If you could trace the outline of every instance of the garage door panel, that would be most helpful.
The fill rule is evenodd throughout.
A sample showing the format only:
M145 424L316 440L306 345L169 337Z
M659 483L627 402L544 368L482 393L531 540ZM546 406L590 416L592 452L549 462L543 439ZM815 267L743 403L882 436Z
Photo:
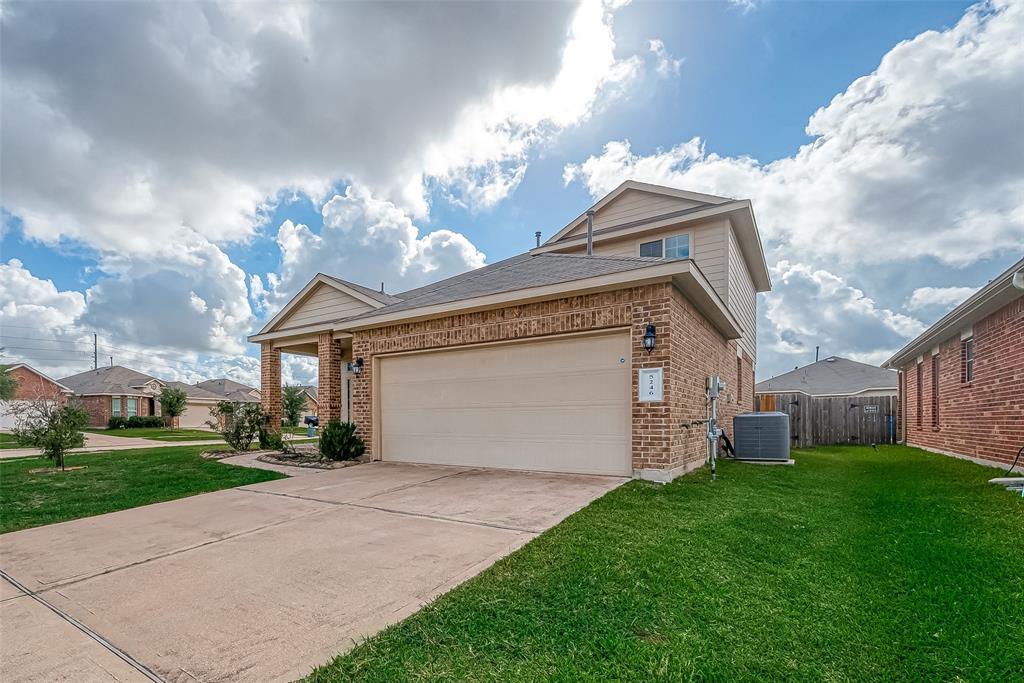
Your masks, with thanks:
M629 335L623 334L575 337L382 358L380 368L381 447L384 460L622 475L630 473L630 376L628 366Z

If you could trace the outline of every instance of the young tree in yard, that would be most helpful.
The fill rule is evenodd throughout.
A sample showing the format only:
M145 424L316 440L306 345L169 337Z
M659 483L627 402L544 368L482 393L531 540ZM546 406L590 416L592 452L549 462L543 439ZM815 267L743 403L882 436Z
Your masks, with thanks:
M17 381L9 372L7 366L0 366L0 400L9 400L13 399L17 388Z
M55 467L64 468L64 458L67 450L84 446L84 437L83 430L89 422L89 414L77 401L62 405L57 401L44 399L19 402L14 410L15 418L14 436L20 444L41 449L45 455L53 461Z
M282 410L286 424L291 427L297 426L301 418L303 409L305 405L305 394L302 388L298 386L285 386L282 391Z
M235 450L248 450L253 441L258 435L264 419L262 408L259 403L248 403L228 401L220 401L210 410L211 418L207 423L212 429L219 432L226 442Z
M162 416L169 418L168 425L173 425L173 419L179 417L184 413L187 396L183 390L176 388L165 386L162 390L159 399Z

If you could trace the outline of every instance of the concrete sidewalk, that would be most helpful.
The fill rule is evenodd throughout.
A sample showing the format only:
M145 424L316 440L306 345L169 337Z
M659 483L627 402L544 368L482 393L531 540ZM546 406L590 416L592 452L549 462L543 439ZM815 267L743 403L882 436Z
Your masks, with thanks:
M9 683L50 680L293 681L373 633L412 614L434 598L476 574L597 497L627 481L621 478L386 463L370 463L338 470L305 473L289 478L0 535L0 680Z
M82 448L70 450L71 454L162 447L182 446L223 445L224 439L188 441L163 441L133 437L114 436L85 432L85 439L86 445ZM39 449L32 448L0 449L0 459L4 459L40 455Z
M72 454L153 448L181 446L208 446L225 445L224 440L219 438L208 440L182 441L164 441L134 437L115 436L85 432L86 444L83 448L73 449L68 453ZM16 449L0 449L0 459L24 457L42 455L38 449L30 448L18 448ZM285 440L299 442L307 438L303 436L294 436Z

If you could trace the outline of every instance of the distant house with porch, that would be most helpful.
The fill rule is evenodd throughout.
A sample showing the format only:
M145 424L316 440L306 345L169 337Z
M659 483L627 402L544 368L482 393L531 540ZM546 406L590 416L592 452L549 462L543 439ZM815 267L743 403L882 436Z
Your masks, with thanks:
M113 365L98 368L60 379L59 383L70 389L90 414L90 427L106 427L111 417L123 417L160 415L159 395L166 383L159 379L119 365Z
M901 391L899 403L905 441L908 445L1002 467L1009 466L1020 448L1024 447L1024 259L1021 259L951 311L889 359L883 366L899 370Z

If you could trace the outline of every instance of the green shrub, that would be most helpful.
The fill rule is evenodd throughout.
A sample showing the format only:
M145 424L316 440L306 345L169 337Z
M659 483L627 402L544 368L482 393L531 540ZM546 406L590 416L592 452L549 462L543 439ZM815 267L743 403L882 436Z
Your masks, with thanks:
M258 433L258 440L260 448L266 450L284 450L284 442L282 436L279 432L271 432L261 426Z
M108 429L123 429L127 428L128 424L128 420L124 417L120 416L111 416L108 421Z
M127 417L126 426L129 428L145 428L164 427L164 418L160 416L140 416L139 415Z
M228 401L220 401L210 411L211 418L207 423L211 428L219 432L226 442L235 450L248 450L250 446L263 427L264 418L261 405L257 403L248 403Z
M319 449L322 456L331 460L351 460L361 457L365 451L365 444L356 434L356 426L352 423L333 420L322 430L319 441Z

